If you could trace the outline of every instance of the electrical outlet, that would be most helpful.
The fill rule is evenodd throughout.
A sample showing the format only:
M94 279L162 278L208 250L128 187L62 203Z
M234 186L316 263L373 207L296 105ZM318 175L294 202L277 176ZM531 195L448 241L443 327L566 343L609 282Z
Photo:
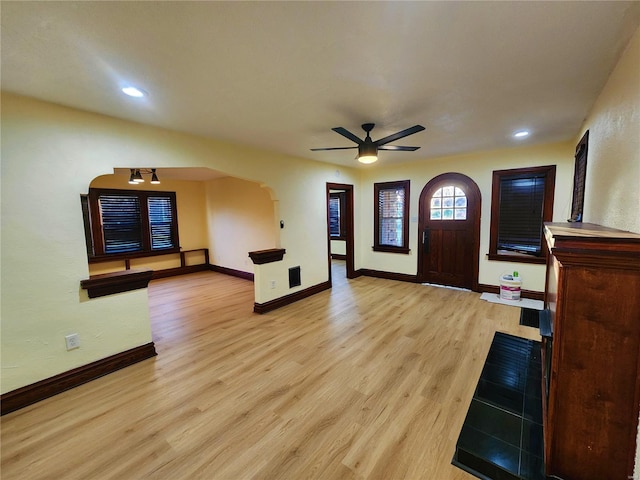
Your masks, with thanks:
M270 280L270 287L271 289L275 289L276 287L276 281L274 280Z
M66 350L70 350L81 347L80 346L79 334L76 333L65 336L66 346Z

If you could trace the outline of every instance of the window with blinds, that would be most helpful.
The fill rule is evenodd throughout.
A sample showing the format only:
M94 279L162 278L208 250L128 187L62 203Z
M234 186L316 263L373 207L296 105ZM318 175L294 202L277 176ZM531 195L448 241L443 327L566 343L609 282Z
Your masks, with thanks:
M489 259L494 260L503 260L536 263L545 263L546 247L543 236L543 223L552 221L553 197L555 182L555 166L547 166L521 169L493 171L492 211L491 216Z
M527 176L521 178L517 176L501 178L500 183L500 202L498 240L498 249L540 256L542 247L542 212L543 208L545 176Z
M329 229L331 238L337 240L342 240L346 239L345 221L344 214L345 203L346 199L345 192L331 192L329 198Z
M142 225L140 211L140 201L136 195L124 195L106 194L100 196L98 201L103 233L104 253L107 254L137 252L142 250Z
M174 246L173 241L172 229L173 223L173 213L171 197L148 196L148 214L150 229L151 249L155 250L171 248Z
M409 181L405 181L378 183L374 184L374 190L376 209L374 217L375 239L373 250L403 253L409 253L408 243Z
M90 221L85 221L85 227L90 229L87 232L87 245L92 247L88 257L115 256L124 257L146 255L154 253L166 253L179 251L176 201L175 192L138 191L109 189L90 189L87 202L83 209L88 211Z
M568 221L575 222L582 222L583 212L586 175L587 159L589 131L587 131L578 144L576 148L572 205L571 217Z

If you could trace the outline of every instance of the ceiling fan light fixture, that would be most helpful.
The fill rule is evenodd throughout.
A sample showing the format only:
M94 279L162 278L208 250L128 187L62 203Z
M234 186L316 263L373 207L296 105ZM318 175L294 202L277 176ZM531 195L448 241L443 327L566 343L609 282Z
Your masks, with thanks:
M365 164L369 164L373 163L377 161L377 156L375 155L361 155L357 158L359 162Z
M377 159L377 147L372 143L368 143L365 139L365 142L359 146L359 150L358 161L364 164L369 164L374 163Z
M342 127L336 127L331 129L339 134L357 144L357 147L343 147L311 148L312 151L353 149L358 148L357 160L361 163L366 164L374 163L377 159L378 150L409 151L415 151L421 147L386 145L397 140L424 130L426 129L421 125L416 125L383 138L373 141L370 136L371 130L375 127L375 123L364 123L361 128L367 133L364 141L349 131Z
M160 182L156 172L156 170L154 167L152 170L151 168L152 176L150 183L153 184L160 184Z

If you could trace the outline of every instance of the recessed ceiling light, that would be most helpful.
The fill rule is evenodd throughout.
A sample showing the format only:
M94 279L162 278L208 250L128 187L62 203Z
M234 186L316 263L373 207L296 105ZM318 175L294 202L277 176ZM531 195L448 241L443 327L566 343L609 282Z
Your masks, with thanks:
M512 135L516 138L523 138L528 136L530 132L526 130L521 130L516 132Z
M137 88L132 86L122 87L122 92L129 96L138 98L143 97L145 96L145 92L140 89Z

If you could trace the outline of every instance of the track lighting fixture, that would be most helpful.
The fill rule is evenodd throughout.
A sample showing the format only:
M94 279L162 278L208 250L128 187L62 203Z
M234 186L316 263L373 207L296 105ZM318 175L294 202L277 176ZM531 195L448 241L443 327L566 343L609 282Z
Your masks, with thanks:
M160 184L160 181L158 177L156 172L156 168L148 169L138 169L130 168L130 177L128 183L134 185L145 182L144 177L143 179L142 174L150 174L151 178L150 183L153 184Z

